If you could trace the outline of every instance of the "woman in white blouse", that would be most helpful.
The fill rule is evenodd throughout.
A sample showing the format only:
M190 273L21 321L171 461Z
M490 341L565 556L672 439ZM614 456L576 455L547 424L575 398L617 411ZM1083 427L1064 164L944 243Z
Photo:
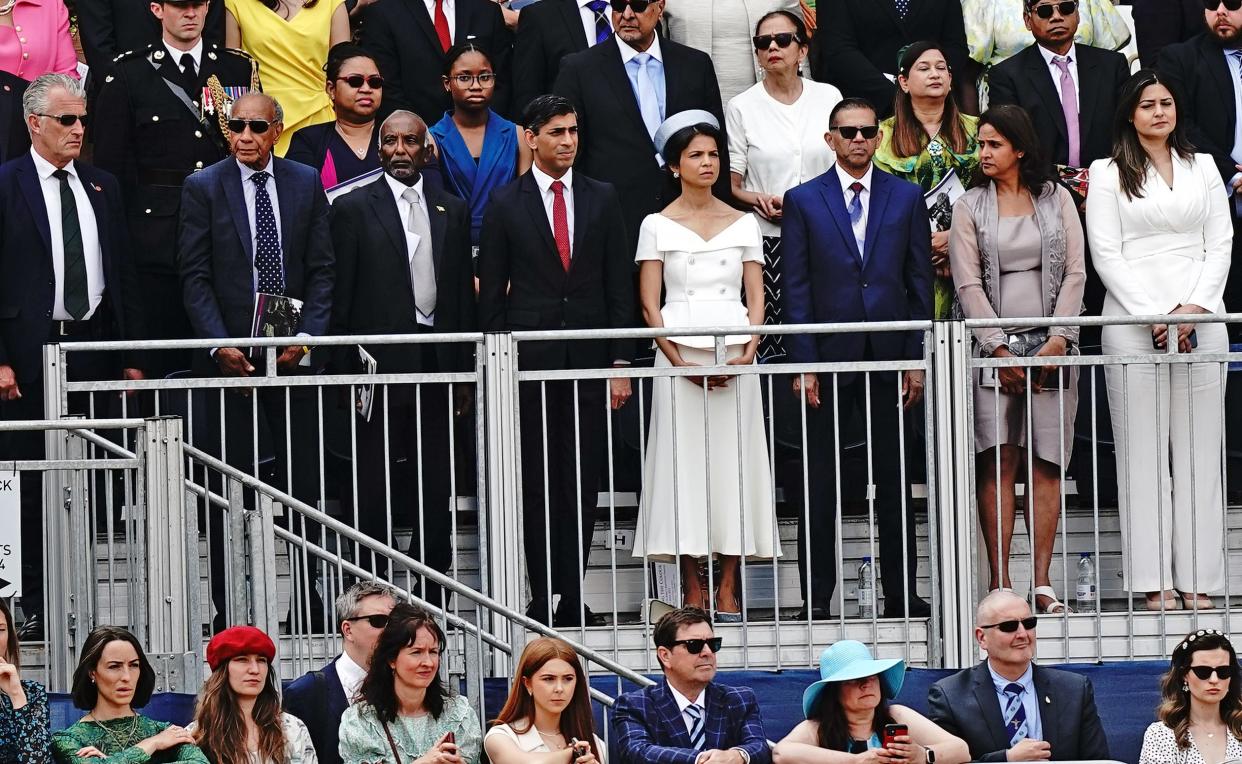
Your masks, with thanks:
M756 62L763 72L763 79L728 102L726 113L732 191L737 199L755 210L763 236L764 258L764 285L768 296L764 324L780 324L782 282L779 277L781 208L784 192L829 170L836 158L825 137L832 108L843 99L837 87L803 78L800 71L807 57L809 39L804 21L795 13L776 11L764 15L755 27L754 46ZM785 355L778 335L770 335L762 340L758 356L765 362Z
M593 730L593 719L588 680L573 648L561 639L542 637L528 643L522 653L506 703L484 738L484 749L492 764L607 764L606 747Z
M1242 691L1236 675L1239 668L1236 652L1226 635L1215 629L1201 629L1187 635L1174 649L1169 670L1162 679L1161 688L1162 701L1157 710L1158 720L1149 726L1144 735L1139 764L1226 764L1242 760Z
M1086 225L1093 263L1107 290L1103 315L1181 315L1225 312L1222 297L1230 265L1232 226L1226 191L1210 156L1192 153L1174 94L1154 70L1142 70L1124 84L1115 121L1113 158L1092 163ZM1224 521L1221 471L1223 371L1218 363L1108 365L1106 375L1117 455L1121 527L1126 558L1123 566L1127 590L1146 592L1148 609L1209 608L1213 604L1207 593L1224 587ZM1105 355L1133 355L1167 351L1171 341L1182 354L1224 353L1229 349L1224 324L1171 324L1105 326L1101 336Z
M715 554L722 563L714 603L717 622L741 622L739 557L771 559L777 553L774 505L759 383L756 375L690 375L655 379L634 555L679 560L685 604L710 609L707 567ZM640 265L640 297L644 318L650 327L731 327L763 324L762 242L756 219L713 197L711 189L721 170L720 148L723 137L715 117L704 111L687 111L671 116L656 132L655 143L681 187L681 195L664 210L643 220L635 256ZM717 359L712 336L680 336L657 339L656 368L754 364L759 335L727 335L725 357Z

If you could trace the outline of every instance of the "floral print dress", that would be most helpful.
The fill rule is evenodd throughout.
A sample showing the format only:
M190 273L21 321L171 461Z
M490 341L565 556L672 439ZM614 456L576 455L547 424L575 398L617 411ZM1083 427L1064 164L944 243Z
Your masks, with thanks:
M46 764L50 759L50 718L46 692L38 682L23 680L21 684L27 699L26 705L15 711L11 700L6 694L0 692L0 762L20 762L24 764Z

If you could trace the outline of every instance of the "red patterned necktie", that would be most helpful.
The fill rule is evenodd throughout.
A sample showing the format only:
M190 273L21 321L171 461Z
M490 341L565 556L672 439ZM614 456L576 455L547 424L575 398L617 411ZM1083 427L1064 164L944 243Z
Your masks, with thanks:
M568 271L570 266L570 242L567 211L564 196L564 183L559 180L554 180L550 187L554 195L553 208L553 231L556 244L564 270Z
M445 0L435 0L434 17L434 26L443 51L447 52L452 45L450 31L447 18L444 12L443 4Z

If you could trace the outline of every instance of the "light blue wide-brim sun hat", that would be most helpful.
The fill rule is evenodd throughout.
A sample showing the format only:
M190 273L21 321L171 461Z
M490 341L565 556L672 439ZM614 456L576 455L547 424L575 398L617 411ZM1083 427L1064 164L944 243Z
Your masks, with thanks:
M879 675L882 697L891 700L898 695L904 682L905 664L903 659L874 659L868 647L857 640L841 640L825 649L820 656L820 680L812 684L804 691L803 700L804 716L809 719L818 706L823 691L830 684Z

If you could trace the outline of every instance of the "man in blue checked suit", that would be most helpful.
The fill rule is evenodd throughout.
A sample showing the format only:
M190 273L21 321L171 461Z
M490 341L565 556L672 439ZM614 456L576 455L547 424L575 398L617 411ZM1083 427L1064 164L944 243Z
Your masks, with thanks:
M613 711L614 736L618 742L621 764L767 764L772 760L756 698L750 688L725 686L713 682L716 672L716 655L722 641L714 635L708 615L697 607L684 607L665 614L656 624L653 637L664 674L664 682L618 696Z

